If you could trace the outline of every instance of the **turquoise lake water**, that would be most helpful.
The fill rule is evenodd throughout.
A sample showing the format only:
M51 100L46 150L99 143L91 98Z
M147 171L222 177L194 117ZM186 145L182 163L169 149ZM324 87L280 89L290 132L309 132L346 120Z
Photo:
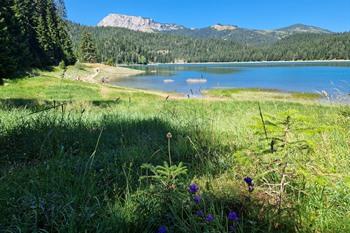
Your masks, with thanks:
M347 95L350 93L350 62L291 62L285 63L275 62L261 63L200 64L172 65L163 65L133 66L132 68L145 70L146 74L121 79L113 82L116 85L151 90L157 90L169 92L179 92L177 93L200 95L201 91L206 89L221 88L252 88L275 89L283 91L298 92L318 92L325 91L332 95L344 94ZM201 79L203 83L194 83L189 81L189 79Z

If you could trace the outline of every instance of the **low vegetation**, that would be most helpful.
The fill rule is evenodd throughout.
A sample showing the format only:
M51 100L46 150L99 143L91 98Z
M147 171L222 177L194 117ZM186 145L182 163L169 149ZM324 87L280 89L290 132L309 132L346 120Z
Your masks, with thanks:
M37 72L35 77L9 81L0 90L0 232L209 232L350 232L350 177L348 172L350 147L350 108L346 106L330 105L325 106L311 101L287 102L276 99L208 99L178 99L121 88L60 78L62 70L56 69L50 72ZM236 90L221 95L235 95Z
M218 97L231 98L240 100L244 99L249 100L258 100L262 99L267 100L285 100L300 101L305 102L309 100L313 102L316 100L322 100L322 95L318 93L314 93L292 92L283 92L278 90L272 89L247 88L237 88L235 89L212 89L205 92L206 95L210 97Z

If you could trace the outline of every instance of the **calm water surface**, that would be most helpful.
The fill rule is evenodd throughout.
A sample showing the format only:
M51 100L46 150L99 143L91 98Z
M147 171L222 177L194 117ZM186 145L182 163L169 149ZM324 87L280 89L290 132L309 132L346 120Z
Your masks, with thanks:
M168 65L135 66L131 68L146 70L145 74L139 76L129 77L112 82L116 85L142 89L166 91L167 92L176 92L186 94L200 94L202 90L217 88L257 88L276 89L284 91L309 92L317 92L326 91L332 95L340 94L350 94L350 62L344 62L324 63L320 62L306 63L301 62L281 63L268 63L263 63L208 64ZM207 83L190 83L187 79L204 79Z

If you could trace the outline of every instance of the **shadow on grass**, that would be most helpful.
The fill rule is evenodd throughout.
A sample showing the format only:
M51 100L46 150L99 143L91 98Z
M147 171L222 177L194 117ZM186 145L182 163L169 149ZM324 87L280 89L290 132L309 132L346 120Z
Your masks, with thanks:
M72 116L67 113L63 117L58 110L58 114L46 112L39 113L31 118L27 119L23 119L23 122L17 124L4 135L0 136L1 144L6 146L0 148L1 156L8 161L21 162L28 162L49 159L59 154L68 154L72 156L90 156L96 146L99 153L118 153L123 150L127 149L131 150L140 150L140 156L145 158L151 155L156 151L160 149L165 151L166 141L165 136L168 131L176 132L171 125L156 118L143 120L125 120L116 115L112 116L103 116L99 119L88 122L90 120L84 118L84 114ZM101 132L101 138L98 137Z
M33 77L39 76L40 74L37 69L39 69L42 71L48 72L52 72L54 69L54 67L50 66L42 66L44 67L39 67L32 69L19 70L16 72L10 77L6 77L5 79L15 80L19 80L24 78ZM1 84L1 78L0 80L0 86Z
M30 232L44 230L52 232L155 232L157 226L169 220L168 208L160 204L159 198L141 184L140 177L145 174L140 168L143 163L161 164L168 159L168 146L166 136L168 132L172 132L171 151L174 162L183 161L190 169L186 182L190 182L193 176L208 174L208 164L212 163L215 170L215 158L229 149L214 142L198 131L188 128L179 127L159 118L134 119L122 117L115 113L93 116L75 112L69 112L62 114L58 111L44 112L7 127L0 135L0 173L1 177L0 220L0 230ZM258 213L248 218L249 222L255 222L259 224L256 228L256 232L270 232L267 218L259 218ZM219 206L225 203L243 214L244 202L232 203L232 199L216 199L212 197L212 202ZM35 100L9 100L8 106L16 107L31 106L37 108ZM283 227L284 232L293 232L289 228ZM252 207L259 207L258 203L251 203ZM193 139L191 143L187 140L188 135Z
M39 101L35 99L0 99L0 106L3 106L1 107L9 109L16 108L26 108L36 110L45 108L50 106L53 105L53 102L49 101Z
M16 108L20 109L23 108L33 111L33 113L48 110L54 109L67 104L71 102L69 101L51 101L32 99L17 99L11 98L13 99L0 99L0 107L7 109L11 109ZM94 106L96 106L101 108L105 108L122 103L122 99L120 98L115 98L117 99L109 100L100 100L88 101Z

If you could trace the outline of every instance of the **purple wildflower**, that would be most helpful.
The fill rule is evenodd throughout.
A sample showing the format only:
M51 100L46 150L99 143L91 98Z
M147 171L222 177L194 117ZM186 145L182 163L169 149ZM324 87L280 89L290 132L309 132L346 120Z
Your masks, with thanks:
M199 217L204 217L204 212L202 210L198 210L197 212L196 210L196 215Z
M245 177L247 178L244 178L244 181L248 184L246 185L252 186L253 184L253 179L249 177Z
M190 185L188 189L188 192L194 194L198 192L199 190L198 184L197 186L194 182L193 184Z
M205 219L206 221L210 223L210 222L214 221L214 216L212 214L208 214Z
M238 219L238 214L236 212L232 211L230 211L228 215L228 220L231 221L235 221L233 222L238 221L239 217Z
M249 177L245 177L247 178L244 178L244 180L248 186L248 190L249 192L253 192L254 190L254 186L253 179Z
M163 225L164 226L160 226L158 229L157 233L167 233L168 232L167 227Z
M195 195L193 198L193 199L196 204L200 204L201 200L202 199L200 195Z

